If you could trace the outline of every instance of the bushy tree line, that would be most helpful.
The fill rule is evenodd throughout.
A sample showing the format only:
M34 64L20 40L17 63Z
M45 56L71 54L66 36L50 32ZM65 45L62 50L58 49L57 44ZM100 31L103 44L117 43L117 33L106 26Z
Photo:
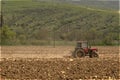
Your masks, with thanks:
M119 33L107 33L105 34L101 32L97 32L95 29L91 29L86 31L82 30L76 30L64 33L56 32L57 31L52 31L52 32L45 29L42 29L36 32L34 32L32 36L27 35L29 36L27 36L21 33L20 35L20 32L18 36L18 33L17 33L9 27L7 26L5 26L1 28L0 31L1 42L0 43L3 45L48 45L52 44L52 43L54 40L59 41L63 41L62 45L63 44L65 40L66 42L69 41L73 42L74 41L78 41L82 40L83 41L85 40L90 41L91 44L96 45L116 45L118 43L119 37ZM30 34L32 34L31 32Z

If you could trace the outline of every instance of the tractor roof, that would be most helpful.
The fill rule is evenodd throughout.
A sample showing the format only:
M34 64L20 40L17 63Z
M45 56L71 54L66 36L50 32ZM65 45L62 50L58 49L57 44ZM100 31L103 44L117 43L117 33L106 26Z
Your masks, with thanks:
M86 43L88 41L77 41L77 43Z

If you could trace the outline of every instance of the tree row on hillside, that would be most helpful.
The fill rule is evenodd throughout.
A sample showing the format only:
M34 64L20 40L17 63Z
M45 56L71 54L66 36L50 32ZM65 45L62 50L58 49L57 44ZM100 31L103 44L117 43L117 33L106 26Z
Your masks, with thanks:
M119 39L119 33L111 33L113 32L104 34L102 32L98 32L94 29L86 30L88 31L81 30L77 30L69 32L63 33L58 32L54 31L52 31L52 32L45 29L40 30L37 32L33 33L32 37L31 35L28 35L26 36L23 31L23 34L21 31L19 34L10 29L9 27L5 26L1 28L0 31L1 37L0 35L1 39L1 44L4 45L19 45L17 44L23 45L27 44L32 45L32 44L34 45L38 44L36 45L41 45L41 43L44 45L50 45L52 41L72 41L70 42L83 40L87 41L86 40L91 42L91 44L96 45L110 45L117 44L117 42ZM41 42L45 41L44 42L44 43Z

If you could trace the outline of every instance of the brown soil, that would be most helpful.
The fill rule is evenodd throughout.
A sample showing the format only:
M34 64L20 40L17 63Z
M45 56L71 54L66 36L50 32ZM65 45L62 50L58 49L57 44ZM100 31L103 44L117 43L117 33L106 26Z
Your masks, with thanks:
M50 80L70 80L87 79L95 79L93 78L102 79L108 79L110 77L115 79L119 79L119 62L117 58L115 59L111 58L105 59L91 59L87 58L83 59L69 59L71 58L65 59L32 59L28 58L30 59L4 59L4 60L0 62L0 66L2 70L1 71L1 75L2 79L6 79L4 78L11 79L33 79Z
M118 48L108 47L107 46L105 51L104 47L99 47L100 58L87 58L89 57L77 59L66 57L64 56L70 56L70 53L68 53L74 49L73 47L63 47L65 48L60 47L56 48L52 48L52 50L49 48L47 48L47 53L46 55L51 53L54 56L48 57L44 57L42 52L41 50L41 54L39 53L36 54L32 54L32 52L29 54L36 55L36 56L29 56L22 50L25 50L23 47L15 49L12 48L14 47L5 48L5 46L2 50L4 51L4 54L2 53L2 60L1 58L0 65L0 70L1 78L4 79L15 79L26 80L30 79L47 80L75 80L86 79L84 80L93 79L107 79L105 80L112 79L116 80L115 79L119 80L120 78L119 70L120 66L119 57L118 51L119 52ZM16 51L20 50L23 51L23 55L22 52L19 57L14 55L14 57L13 58L13 54L19 54L17 53L12 52L8 54L7 52L5 53L5 51L11 51L11 50ZM27 47L26 50L34 52L33 49L34 48L35 50L35 51L43 49L43 53L46 49L44 48L32 47L31 49ZM12 56L5 57L7 56L3 56L5 54ZM39 57L35 57L37 56L37 54L39 55ZM56 54L61 56L56 56ZM24 57L25 56L27 57Z

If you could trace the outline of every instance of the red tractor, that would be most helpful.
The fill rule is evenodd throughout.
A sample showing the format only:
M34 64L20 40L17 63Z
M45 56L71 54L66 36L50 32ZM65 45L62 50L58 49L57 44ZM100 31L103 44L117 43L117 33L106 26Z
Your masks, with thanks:
M90 44L86 41L79 41L78 40L77 45L73 53L73 57L77 58L86 57L84 56L89 56L91 58L95 57L99 57L98 53L98 49L96 48L91 48Z

